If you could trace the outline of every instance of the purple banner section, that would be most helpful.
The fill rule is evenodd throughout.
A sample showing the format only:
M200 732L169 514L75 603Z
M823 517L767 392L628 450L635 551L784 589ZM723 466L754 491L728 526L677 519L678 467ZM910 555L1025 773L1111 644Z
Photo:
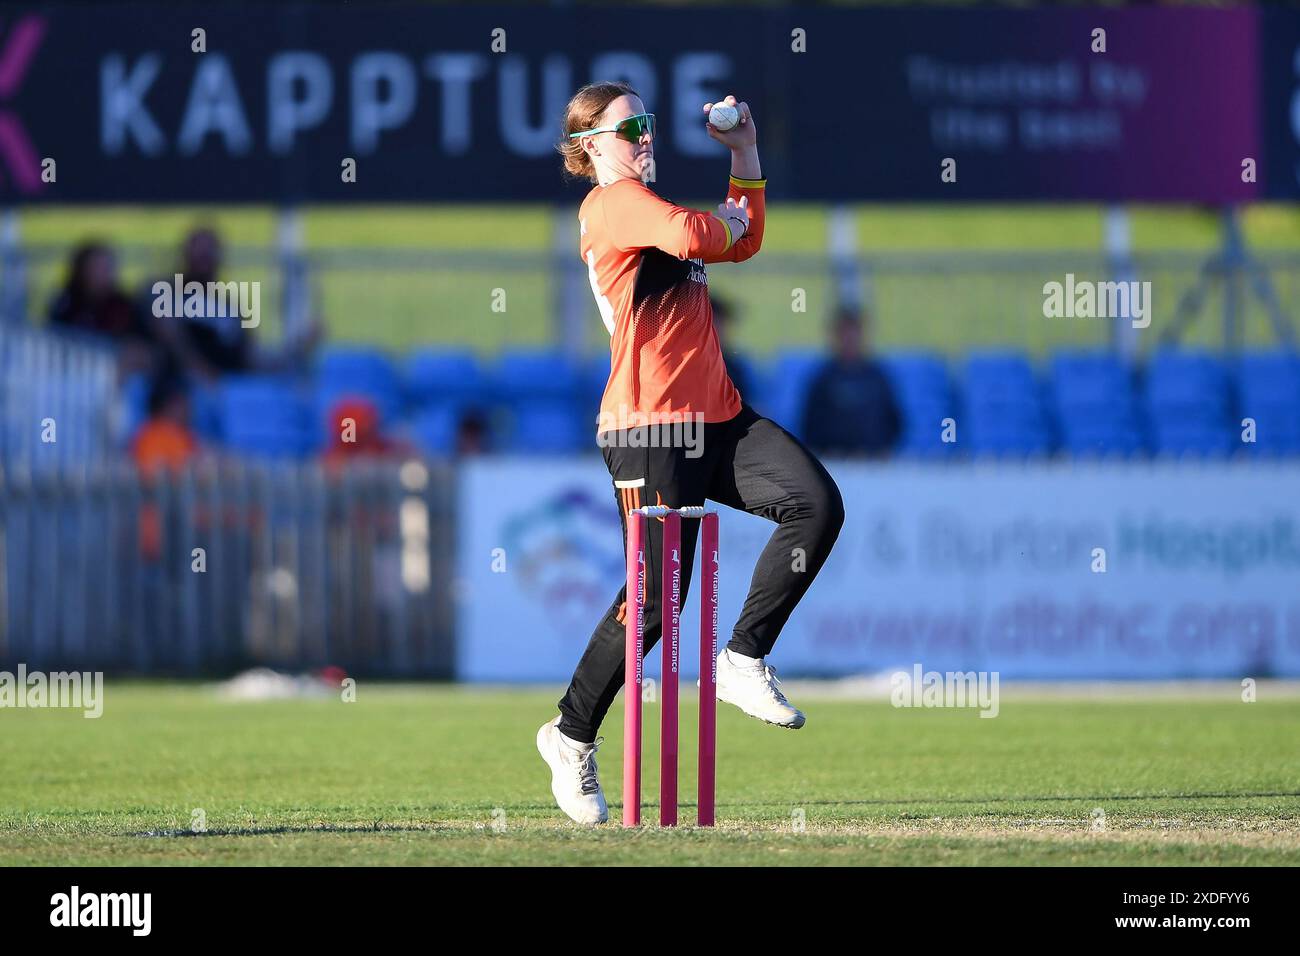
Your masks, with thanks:
M813 105L815 111L794 119L803 136L791 156L799 175L845 196L998 199L1245 201L1258 196L1257 184L1242 179L1242 159L1259 156L1258 17L1252 9L1113 11L1073 10L923 12L882 11L846 19L838 30L821 26L809 40L808 69L797 72L796 103ZM940 178L944 159L955 160L955 182ZM827 100L837 100L842 114L830 117ZM830 55L810 55L829 43ZM866 133L855 144L852 130Z
M1296 139L1275 90L1265 110L1260 76L1294 75L1287 53L1300 31L1300 12L1248 9L1061 10L508 8L367 4L188 5L108 4L6 7L0 14L0 202L92 202L575 201L585 187L563 181L555 149L564 103L577 87L594 79L629 79L659 118L656 187L666 196L701 196L724 188L728 156L703 130L701 104L733 92L752 105L771 197L807 201L1246 201L1264 193L1243 175L1243 162L1252 158L1295 193L1290 154L1268 167L1263 142L1294 154ZM1261 42L1262 23L1285 41ZM341 173L354 160L355 180Z

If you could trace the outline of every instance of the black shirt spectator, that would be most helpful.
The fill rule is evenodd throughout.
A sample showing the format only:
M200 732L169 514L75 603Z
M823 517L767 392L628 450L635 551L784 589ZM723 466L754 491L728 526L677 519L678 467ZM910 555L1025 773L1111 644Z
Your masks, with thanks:
M477 409L468 409L460 418L457 424L454 452L458 457L469 457L486 453L490 447L490 429L487 417Z
M219 315L205 303L202 315L157 315L153 307L157 296L152 283L145 293L146 303L157 324L160 338L167 342L178 365L191 375L210 382L221 374L247 372L255 366L252 335L237 315ZM159 281L171 290L178 280L183 290L191 283L198 283L206 289L211 287L207 284L217 282L223 259L221 241L212 229L200 228L190 233L184 240L179 280L173 275ZM173 295L171 291L163 291L161 295Z
M213 283L221 283L222 245L216 233L207 227L190 232L184 241L179 279L174 274L146 288L147 311L160 339L167 344L174 364L189 378L212 384L225 374L256 371L275 373L296 370L304 365L323 334L322 324L314 316L293 336L287 335L275 349L260 348L252 330L255 323L244 325L244 309L251 303L236 303L227 292L215 293ZM183 299L188 301L190 284L198 283L204 292L201 315L185 315L184 302L178 315L175 289L179 280ZM169 316L159 295L172 296ZM225 290L233 286L243 295L245 283L225 283Z
M140 312L118 286L115 257L109 247L99 242L88 242L78 247L72 255L67 282L50 307L49 322L56 328L104 336L120 343L127 340L149 341L149 329Z
M867 354L864 344L864 322L852 307L840 307L832 326L834 356L815 374L804 407L803 438L812 450L820 454L854 457L881 457L892 451L901 434L900 415L892 387L881 366Z

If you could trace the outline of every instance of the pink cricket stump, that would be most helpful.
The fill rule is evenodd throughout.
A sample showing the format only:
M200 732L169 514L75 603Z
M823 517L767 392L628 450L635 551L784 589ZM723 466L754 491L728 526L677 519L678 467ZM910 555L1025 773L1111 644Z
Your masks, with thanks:
M625 640L625 651L623 787L624 791L623 827L636 827L640 825L641 779L642 696L644 622L645 516L632 511L627 516Z
M714 826L715 818L716 731L716 670L720 585L719 539L719 519L717 513L708 513L702 518L700 616L700 692L698 738L698 765L697 826Z
M675 826L677 822L677 793L679 721L679 676L681 585L681 516L674 511L663 516L663 578L660 605L662 609L661 650L662 659L661 676L661 737L660 826Z

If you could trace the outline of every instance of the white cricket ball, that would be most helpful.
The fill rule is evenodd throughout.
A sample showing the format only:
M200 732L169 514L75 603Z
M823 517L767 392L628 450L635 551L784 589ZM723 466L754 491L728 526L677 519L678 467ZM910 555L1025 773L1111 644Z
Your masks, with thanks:
M718 132L725 132L735 127L740 119L738 109L734 106L723 104L716 104L709 110L708 121Z

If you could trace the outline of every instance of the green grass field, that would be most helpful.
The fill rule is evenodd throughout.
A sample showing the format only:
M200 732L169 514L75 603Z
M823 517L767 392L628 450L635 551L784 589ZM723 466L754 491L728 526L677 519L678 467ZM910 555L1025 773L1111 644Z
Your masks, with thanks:
M360 683L355 704L331 698L260 702L227 702L200 685L120 685L109 681L102 719L67 710L0 710L0 865L232 864L516 864L1300 865L1300 695L1262 688L1259 703L1241 704L1234 683L1185 694L1130 689L1110 698L1003 689L1000 717L982 720L973 710L894 709L886 701L791 693L810 715L803 731L781 731L719 707L718 828L625 832L617 824L621 795L621 705L616 701L598 760L614 823L592 831L571 826L552 805L548 772L533 747L535 729L554 712L555 692ZM694 707L683 701L682 820L694 820ZM655 819L657 735L646 731L645 817ZM207 833L190 833L194 810L205 813ZM646 724L655 726L658 708L647 704ZM1104 812L1104 828L1093 830L1096 810Z

